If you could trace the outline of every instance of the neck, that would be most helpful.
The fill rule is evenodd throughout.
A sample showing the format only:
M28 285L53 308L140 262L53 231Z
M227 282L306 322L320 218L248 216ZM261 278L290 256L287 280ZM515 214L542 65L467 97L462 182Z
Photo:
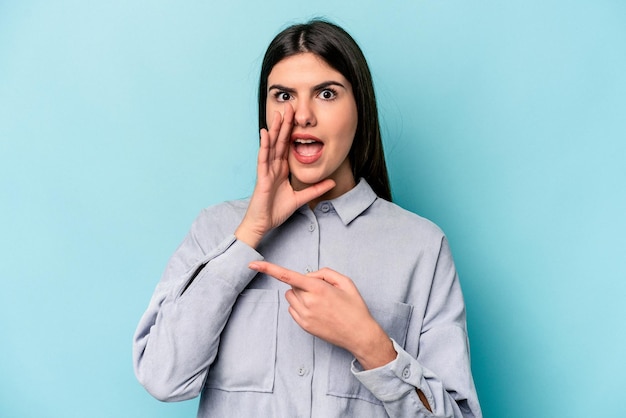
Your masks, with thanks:
M337 179L333 179L336 183L335 187L329 191L315 199L311 200L308 204L309 208L313 209L322 201L331 200L336 198L344 194L352 189L356 186L356 181L352 175L348 177L347 176Z

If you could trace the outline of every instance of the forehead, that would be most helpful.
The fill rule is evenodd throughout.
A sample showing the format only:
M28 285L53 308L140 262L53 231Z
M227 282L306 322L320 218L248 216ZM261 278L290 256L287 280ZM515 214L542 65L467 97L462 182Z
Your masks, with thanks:
M338 81L344 83L348 83L344 76L329 65L320 57L312 53L301 53L283 59L276 64L272 69L268 77L268 86L272 87L272 84L278 84L295 87L299 85L317 84L326 81Z

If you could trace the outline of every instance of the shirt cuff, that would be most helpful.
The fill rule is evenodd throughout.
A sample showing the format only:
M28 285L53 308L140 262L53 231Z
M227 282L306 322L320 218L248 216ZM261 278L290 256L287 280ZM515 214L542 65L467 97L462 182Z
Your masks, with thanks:
M429 394L429 391L424 389L425 384L423 376L423 370L420 364L392 339L393 347L398 354L394 360L383 366L365 371L355 358L352 363L351 370L354 376L378 399L383 402L390 402L398 400L417 388Z
M236 239L235 235L231 235L219 244L218 247L204 257L192 272L191 282L187 282L185 289L191 290L192 287L197 287L196 282L208 282L205 284L211 286L212 280L217 280L229 287L237 294L244 290L247 285L258 272L248 269L249 263L253 261L260 261L264 259L257 251L245 243Z

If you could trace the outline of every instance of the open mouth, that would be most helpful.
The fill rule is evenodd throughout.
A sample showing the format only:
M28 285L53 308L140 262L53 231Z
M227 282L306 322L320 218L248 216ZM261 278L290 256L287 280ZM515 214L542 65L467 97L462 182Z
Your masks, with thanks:
M314 163L320 159L323 153L324 143L318 138L310 134L298 133L292 135L292 154L299 163L308 165Z
M296 138L293 143L294 143L294 150L298 155L306 157L310 157L320 153L323 147L323 143L314 139L304 138Z

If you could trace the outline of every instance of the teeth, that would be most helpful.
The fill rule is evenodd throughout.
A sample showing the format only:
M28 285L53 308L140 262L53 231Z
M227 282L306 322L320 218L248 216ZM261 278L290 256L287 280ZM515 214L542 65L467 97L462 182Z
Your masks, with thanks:
M295 142L303 144L308 144L316 142L315 140L309 139L301 139L299 138L295 140Z

